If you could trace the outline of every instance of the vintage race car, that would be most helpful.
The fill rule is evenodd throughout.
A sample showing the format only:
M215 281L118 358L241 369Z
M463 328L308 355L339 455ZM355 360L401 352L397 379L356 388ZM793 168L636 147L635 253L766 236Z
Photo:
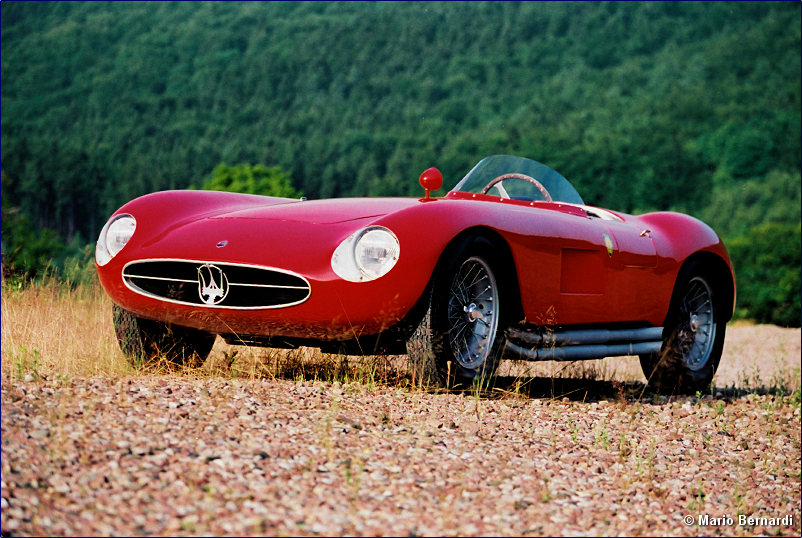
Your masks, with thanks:
M350 354L407 354L417 382L446 386L492 375L501 359L569 360L638 355L649 383L663 392L700 390L710 384L721 356L726 324L733 312L736 285L728 253L716 233L704 223L684 214L661 212L632 216L586 205L566 178L544 165L525 158L500 155L483 159L442 199L429 194L442 186L442 175L433 167L421 175L424 198L348 198L311 201L208 191L168 191L145 195L124 205L108 220L97 241L96 260L100 282L114 303L114 324L122 350L134 360L197 363L207 358L217 334L229 343L278 347L312 346Z

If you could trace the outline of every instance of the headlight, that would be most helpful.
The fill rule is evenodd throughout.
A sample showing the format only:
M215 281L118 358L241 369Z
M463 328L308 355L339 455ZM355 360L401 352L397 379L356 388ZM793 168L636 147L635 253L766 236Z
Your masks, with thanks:
M370 281L378 278L389 272L397 262L400 252L400 246L397 238L389 229L378 226L373 226L358 231L346 238L335 250L332 256L331 263L332 268L337 275L346 280L354 282Z
M133 216L127 214L123 214L114 217L107 222L100 234L96 247L96 263L100 266L107 264L126 244L132 236L136 228L136 222Z

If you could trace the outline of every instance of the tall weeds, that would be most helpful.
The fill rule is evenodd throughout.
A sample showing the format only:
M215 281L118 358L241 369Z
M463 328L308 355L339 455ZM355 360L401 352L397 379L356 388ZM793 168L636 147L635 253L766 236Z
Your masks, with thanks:
M115 375L127 372L128 366L117 345L112 325L110 301L97 284L72 287L53 279L22 287L3 280L2 289L2 376L51 375L73 376L105 374Z

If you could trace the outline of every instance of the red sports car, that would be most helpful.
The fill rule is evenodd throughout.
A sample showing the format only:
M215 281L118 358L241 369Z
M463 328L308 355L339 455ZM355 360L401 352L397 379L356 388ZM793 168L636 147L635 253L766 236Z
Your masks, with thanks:
M311 346L352 354L409 354L414 376L422 382L444 386L492 375L501 359L571 360L638 354L649 384L664 392L699 390L709 385L719 362L727 323L733 312L736 284L728 253L716 233L702 222L680 213L662 212L633 216L585 205L579 194L562 175L542 164L520 157L497 155L482 160L442 199L429 196L442 185L442 176L434 167L421 174L424 198L353 198L310 201L208 191L167 191L142 196L121 207L104 226L97 243L96 260L101 283L114 303L114 322L121 348L132 359L148 362L162 357L177 363L196 363L206 358L217 334L229 343L281 347Z

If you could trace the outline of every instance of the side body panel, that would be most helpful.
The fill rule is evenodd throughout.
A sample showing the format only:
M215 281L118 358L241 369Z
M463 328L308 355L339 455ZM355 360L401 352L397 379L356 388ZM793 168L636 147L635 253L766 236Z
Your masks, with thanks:
M501 235L510 246L517 273L523 311L528 322L540 325L568 325L625 322L641 322L660 326L666 314L679 262L659 255L650 236L640 237L641 229L625 222L612 222L590 217L583 209L567 204L527 203L471 194L471 199L447 199L414 211L431 226L430 230L449 230L447 236L452 237L464 230L478 225L491 229ZM402 212L385 219L400 218ZM425 237L437 239L430 231Z
M419 233L423 239L441 250L450 238L469 228L478 226L491 229L501 235L510 246L517 273L523 311L529 323L551 325L569 325L632 322L661 326L665 319L676 278L684 261L695 252L708 252L721 258L732 273L728 254L715 232L702 222L687 215L666 212L635 216L615 213L621 220L602 220L571 204L526 202L474 195L450 197L446 199L405 210L381 219L390 227L413 223L410 233ZM428 223L428 231L421 231L414 228L416 220Z

